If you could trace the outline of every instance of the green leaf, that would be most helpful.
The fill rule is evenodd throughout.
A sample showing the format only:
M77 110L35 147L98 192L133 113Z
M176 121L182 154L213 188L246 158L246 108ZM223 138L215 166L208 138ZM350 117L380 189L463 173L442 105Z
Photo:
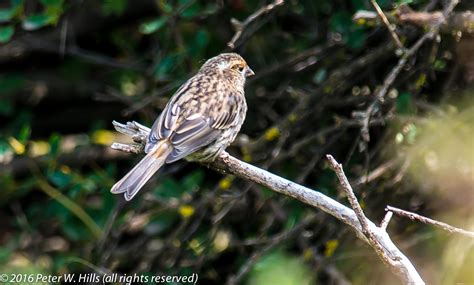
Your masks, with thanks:
M3 115L8 116L13 114L14 108L14 107L11 101L2 101L2 103L0 105L0 115Z
M78 82L85 78L89 75L89 73L91 70L90 66L83 62L75 59L68 59L70 60L65 59L62 64L58 67L58 72L61 77L66 80L71 81Z
M196 170L198 171L195 171L185 177L182 183L184 189L183 190L187 192L188 191L190 191L197 187L200 187L204 180L204 173L200 170Z
M396 107L396 109L398 114L409 114L413 113L414 109L413 107L412 96L410 93L406 92L402 92L402 94L401 92L397 98Z
M196 34L194 42L195 42L195 45L196 51L200 52L201 51L206 48L209 42L209 37L208 32L204 29L200 29Z
M40 0L41 3L46 6L62 6L63 2L63 0Z
M155 236L165 231L171 227L175 222L177 219L177 215L171 212L166 212L160 214L152 219L146 226L144 230L144 232L148 235Z
M17 137L19 141L23 144L26 144L28 140L30 137L31 131L31 127L28 125L30 124L25 124L20 130L20 131Z
M56 133L54 133L50 136L49 140L50 148L50 152L53 156L58 154L59 152L60 143L61 139L60 135Z
M22 5L23 5L24 0L10 0L11 4L13 8L17 8Z
M352 21L350 13L345 12L338 12L334 14L330 20L330 27L332 31L339 33L342 37L343 41L350 47L354 49L360 48L365 44L366 36L365 30L361 27L359 27Z
M194 3L191 5L181 13L181 16L184 18L191 18L199 14L200 11L202 11L202 9L198 3ZM183 5L188 5L184 3L183 3ZM190 0L189 1L185 1L188 2L192 0Z
M436 59L433 65L433 67L437 70L444 70L446 68L447 64L445 60L441 59Z
M217 4L213 3L209 3L201 14L204 15L211 15L217 13L219 10L219 6Z
M167 14L169 14L173 12L173 6L168 2L170 1L156 1L158 6L161 11Z
M321 84L327 77L327 70L324 68L322 68L317 71L313 77L313 82L317 84Z
M363 47L365 43L366 38L366 34L364 30L359 28L349 33L347 37L347 45L352 48L354 49L358 49Z
M74 217L69 217L68 215L68 217L62 225L62 229L65 235L69 239L75 241L83 240L91 238L90 237L90 233L84 225L77 221Z
M102 8L103 12L107 15L115 14L116 15L120 15L124 12L127 5L127 0L105 0L104 2L103 0Z
M1 247L3 248L0 248L0 263L6 263L10 257L12 253L12 250L8 248L4 247L6 248Z
M0 43L5 43L9 41L13 35L14 33L14 27L10 25L4 27L0 27Z
M377 2L381 8L386 9L390 8L392 5L392 0L377 0Z
M7 22L11 20L15 14L15 10L13 9L4 9L0 10L0 23Z
M80 185L82 189L89 193L93 193L97 188L97 184L92 180L90 178L85 180L80 184Z
M155 188L154 192L156 196L167 199L168 198L180 198L183 191L182 187L176 180L169 178L164 178L162 182L159 186Z
M330 22L330 26L333 31L341 33L346 33L352 25L351 15L347 12L337 12L331 17Z
M266 187L262 186L258 186L258 187L260 190L262 195L265 199L269 198L274 197L276 196L275 192Z
M13 94L21 90L26 82L26 78L24 76L19 73L11 73L9 74L1 75L0 78L0 95L11 94ZM2 104L6 102L5 98L2 95Z
M253 266L249 274L249 281L245 284L252 285L274 284L287 285L294 285L292 284L306 285L313 284L314 272L312 272L304 262L302 258L288 254L280 250L276 250L265 255L258 260Z
M11 4L10 8L2 9L0 11L0 23L7 22L11 20L22 10L23 0L10 0Z
M301 205L292 200L288 200L288 205L289 213L287 218L285 227L286 229L290 229L294 227L303 217L305 212L305 209L301 207Z
M48 6L46 10L45 14L49 16L50 20L49 24L53 24L53 25L57 24L59 20L62 13L63 13L63 9L62 5L58 5L60 6Z
M72 177L60 171L55 171L49 174L48 175L48 179L56 186L60 188L62 188L70 183Z
M360 0L354 0L350 1L352 2L352 7L355 11L359 10L363 10L366 9L365 2L366 1Z
M140 32L144 34L151 34L157 31L163 27L167 21L169 19L166 17L162 17L151 21L142 23L139 28Z
M158 79L164 79L169 72L176 64L176 57L174 56L166 56L160 61L156 68L155 75L157 78Z
M54 22L56 18L50 15L44 14L37 14L28 17L23 21L22 25L23 29L27 31L31 31L39 29Z
M0 156L5 154L6 153L10 150L10 146L9 145L4 139L0 139ZM3 173L1 176L0 174L0 177L2 177Z
M318 189L314 189L316 190L323 193L333 197L337 196L337 192L335 187L334 186L334 182L337 178L335 173L329 169L327 168L322 169L324 170L320 170L320 174L318 179L316 183L314 184L319 185Z

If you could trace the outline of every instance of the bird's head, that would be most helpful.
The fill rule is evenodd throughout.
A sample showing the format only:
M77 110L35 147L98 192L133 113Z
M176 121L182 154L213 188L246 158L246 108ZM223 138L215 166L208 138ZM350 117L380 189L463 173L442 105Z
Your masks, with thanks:
M246 62L239 54L233 53L223 53L206 61L206 63L202 66L201 71L210 70L214 70L224 75L224 77L237 84L243 88L246 78L254 75L253 70L248 66Z

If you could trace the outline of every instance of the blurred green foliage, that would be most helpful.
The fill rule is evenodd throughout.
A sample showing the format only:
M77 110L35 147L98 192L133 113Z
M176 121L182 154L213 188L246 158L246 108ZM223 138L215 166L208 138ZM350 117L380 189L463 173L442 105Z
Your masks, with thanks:
M290 285L306 285L313 284L315 276L311 272L306 266L301 258L290 256L281 251L275 251L261 258L259 262L255 264L253 270L250 274L248 284L253 285L269 285L273 284Z
M364 247L344 225L315 209L249 182L222 175L197 164L181 162L168 166L155 177L138 197L128 204L108 190L140 158L110 150L109 145L115 141L127 141L111 128L111 120L136 120L149 126L177 88L199 68L206 59L229 49L227 44L235 33L229 19L243 20L271 1L121 0L13 0L0 3L0 189L0 273L61 273L107 272L155 274L199 274L201 284L225 284L243 270L238 284L329 284L338 278L357 284L395 284L395 280L369 248ZM376 222L383 217L385 205L389 204L439 217L455 224L467 226L473 210L465 202L470 198L472 162L464 157L471 153L462 143L473 139L468 134L472 123L472 84L458 71L463 62L457 62L458 43L443 33L441 43L430 42L423 46L390 88L383 104L378 104L370 125L371 141L365 142L360 135L362 114L375 99L373 95L399 60L385 27L354 23L351 18L356 11L373 9L369 1L308 1L291 1L260 16L246 28L236 47L256 73L246 89L249 112L240 137L229 151L245 160L303 184L345 203L334 174L326 165L324 155L331 152L341 162L368 216ZM397 237L396 241L407 240L415 246L405 249L430 284L446 284L442 280L468 283L473 253L472 246L458 248L451 237L431 228L394 218L389 229ZM405 3L415 10L423 9L429 1L421 0L376 1L387 12ZM425 30L409 26L397 26L397 31L408 48ZM466 254L453 257L447 253L452 247ZM445 264L448 260L458 265L455 270ZM431 9L442 8L438 0ZM466 3L459 10L473 9Z
M3 26L0 30L0 42L3 43L8 42L11 38L17 25L21 26L21 28L27 31L33 31L49 25L56 25L64 11L65 7L65 4L63 0L41 0L39 1L42 7L33 13L25 13L25 0L10 0L10 7L0 10L0 23L6 23L9 25Z

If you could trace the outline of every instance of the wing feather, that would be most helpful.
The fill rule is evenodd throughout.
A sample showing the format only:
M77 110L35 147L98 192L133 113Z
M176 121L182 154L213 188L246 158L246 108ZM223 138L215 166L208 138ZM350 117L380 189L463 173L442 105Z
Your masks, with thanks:
M178 127L175 132L170 138L170 141L174 148L174 151L168 156L167 163L170 163L178 160L186 156L211 143L222 133L222 131L211 128L209 121L202 116L193 120L187 120Z
M147 153L159 141L165 139L169 140L173 148L166 160L166 163L171 163L187 156L216 140L221 135L223 131L237 124L237 114L239 110L240 95L228 91L223 101L211 100L216 106L208 106L207 111L197 108L194 101L197 100L196 96L200 95L200 100L204 99L201 94L195 94L190 86L192 83L188 82L186 86L182 86L170 100L161 114L154 123L151 130L145 150ZM218 112L214 111L217 109L221 110Z

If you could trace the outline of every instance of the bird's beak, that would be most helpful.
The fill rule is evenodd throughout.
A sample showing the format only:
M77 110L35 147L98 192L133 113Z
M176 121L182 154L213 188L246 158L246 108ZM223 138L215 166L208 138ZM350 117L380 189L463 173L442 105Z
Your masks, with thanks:
M247 66L246 68L245 75L246 77L250 77L256 74L254 72L250 67Z

